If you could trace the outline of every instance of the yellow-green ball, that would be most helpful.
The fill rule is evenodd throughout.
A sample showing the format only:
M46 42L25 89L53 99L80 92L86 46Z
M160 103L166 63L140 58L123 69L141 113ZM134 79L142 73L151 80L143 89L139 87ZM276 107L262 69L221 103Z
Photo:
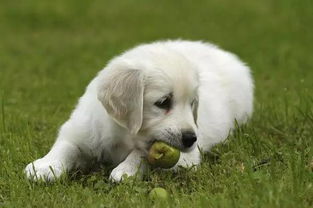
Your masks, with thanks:
M153 188L150 192L149 195L150 199L155 200L168 200L169 196L168 192L163 188L159 187L155 187L157 188Z
M180 157L180 151L177 149L163 142L159 141L157 141L150 147L147 159L148 159L149 164L150 164L154 167L166 168L170 168L174 166L178 161Z

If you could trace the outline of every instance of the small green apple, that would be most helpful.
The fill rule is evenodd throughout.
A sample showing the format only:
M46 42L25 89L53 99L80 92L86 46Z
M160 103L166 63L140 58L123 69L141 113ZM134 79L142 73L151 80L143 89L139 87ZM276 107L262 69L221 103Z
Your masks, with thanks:
M149 196L152 200L168 200L169 196L168 192L163 188L159 187L155 187L157 188L154 188L150 191Z
M174 166L178 161L180 157L180 151L177 149L165 143L160 141L155 141L151 147L150 147L148 155L148 162L154 167L166 168L170 168Z

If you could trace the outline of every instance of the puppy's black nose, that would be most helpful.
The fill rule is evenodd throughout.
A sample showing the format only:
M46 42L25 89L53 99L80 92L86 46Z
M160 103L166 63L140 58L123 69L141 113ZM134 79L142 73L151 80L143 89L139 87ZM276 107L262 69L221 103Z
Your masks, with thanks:
M187 132L183 132L182 135L182 142L184 146L184 147L188 148L192 146L197 140L196 134L192 131L185 131Z

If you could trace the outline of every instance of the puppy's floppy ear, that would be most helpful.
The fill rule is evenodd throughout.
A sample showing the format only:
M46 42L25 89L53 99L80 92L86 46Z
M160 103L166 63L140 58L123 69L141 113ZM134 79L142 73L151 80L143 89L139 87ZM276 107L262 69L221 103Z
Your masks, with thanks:
M116 69L103 74L99 81L98 92L98 98L101 102L110 116L120 125L128 129L132 134L136 134L140 129L142 125L143 115L143 104L144 82L144 76L140 70L132 69Z

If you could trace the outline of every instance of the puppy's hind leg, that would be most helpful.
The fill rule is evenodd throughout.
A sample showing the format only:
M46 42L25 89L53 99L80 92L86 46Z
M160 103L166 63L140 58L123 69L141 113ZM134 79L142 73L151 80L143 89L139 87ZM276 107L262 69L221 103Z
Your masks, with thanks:
M31 163L27 165L24 171L28 179L36 181L39 180L49 181L53 181L58 178L64 173L71 170L76 166L81 153L77 145L73 143L70 137L75 135L68 134L68 129L64 130L64 127L69 123L65 123L60 131L59 136L57 140L47 155L42 158L38 159Z

